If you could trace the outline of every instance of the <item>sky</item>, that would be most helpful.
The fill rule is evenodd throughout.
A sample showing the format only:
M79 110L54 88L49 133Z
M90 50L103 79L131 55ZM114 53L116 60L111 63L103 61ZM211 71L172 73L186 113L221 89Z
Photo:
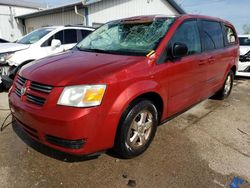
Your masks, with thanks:
M243 30L242 28L244 24L250 24L250 0L176 0L176 1L185 11L189 13L200 14L219 17L227 20L231 22L235 26L238 33L242 34ZM46 3L50 6L55 6L69 3L78 1L80 0L26 0L29 1L42 2Z
M200 14L218 17L229 21L235 26L238 33L238 34L242 34L243 33L243 29L242 28L244 24L249 24L250 26L250 0L176 0L177 3L181 5L181 6L186 12L196 14Z

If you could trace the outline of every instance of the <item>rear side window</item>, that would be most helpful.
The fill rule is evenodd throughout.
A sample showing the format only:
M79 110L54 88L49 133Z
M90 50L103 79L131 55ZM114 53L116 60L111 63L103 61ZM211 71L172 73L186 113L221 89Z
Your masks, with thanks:
M236 38L237 38L235 33L233 29L228 26L224 26L225 34L225 40L226 46L232 45L236 43Z
M221 25L219 22L211 21L201 21L202 27L202 33L203 45L203 49L206 51L222 48L224 47L223 35Z
M196 54L201 52L201 44L200 39L199 32L197 24L197 21L193 20L191 20L183 23L177 30L171 40L171 44L174 45L174 43L181 43L185 44L188 48L188 55Z

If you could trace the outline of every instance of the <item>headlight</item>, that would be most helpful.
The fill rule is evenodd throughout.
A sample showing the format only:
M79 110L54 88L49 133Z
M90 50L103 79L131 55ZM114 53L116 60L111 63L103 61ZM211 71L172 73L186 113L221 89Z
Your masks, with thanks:
M14 55L14 52L8 52L10 53L6 53L0 54L0 63L4 63Z
M57 104L60 105L70 106L77 107L88 107L97 106L101 104L102 100L104 94L106 89L106 85L80 85L78 86L73 86L65 87L59 99Z

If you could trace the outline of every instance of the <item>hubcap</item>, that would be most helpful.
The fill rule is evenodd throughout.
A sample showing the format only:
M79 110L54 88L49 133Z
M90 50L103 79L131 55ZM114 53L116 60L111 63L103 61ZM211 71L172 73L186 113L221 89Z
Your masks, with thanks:
M149 140L152 129L153 123L153 117L152 113L147 110L142 110L144 111L139 112L133 120L131 124L128 136L128 141L130 146L134 148L137 148L145 145L147 142Z
M229 91L230 93L231 85L231 80L232 82L231 77L229 74L228 76L225 83L224 90L225 95L228 95Z

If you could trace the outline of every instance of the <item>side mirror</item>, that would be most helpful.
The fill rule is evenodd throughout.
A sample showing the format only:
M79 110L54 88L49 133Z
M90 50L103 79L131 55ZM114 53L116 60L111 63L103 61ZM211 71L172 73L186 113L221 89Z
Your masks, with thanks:
M53 49L57 48L61 46L61 41L57 39L53 39L51 43L51 48Z
M188 51L188 49L187 45L186 45L182 43L175 43L173 46L172 50L172 54L173 58L179 58L184 56L187 55Z

